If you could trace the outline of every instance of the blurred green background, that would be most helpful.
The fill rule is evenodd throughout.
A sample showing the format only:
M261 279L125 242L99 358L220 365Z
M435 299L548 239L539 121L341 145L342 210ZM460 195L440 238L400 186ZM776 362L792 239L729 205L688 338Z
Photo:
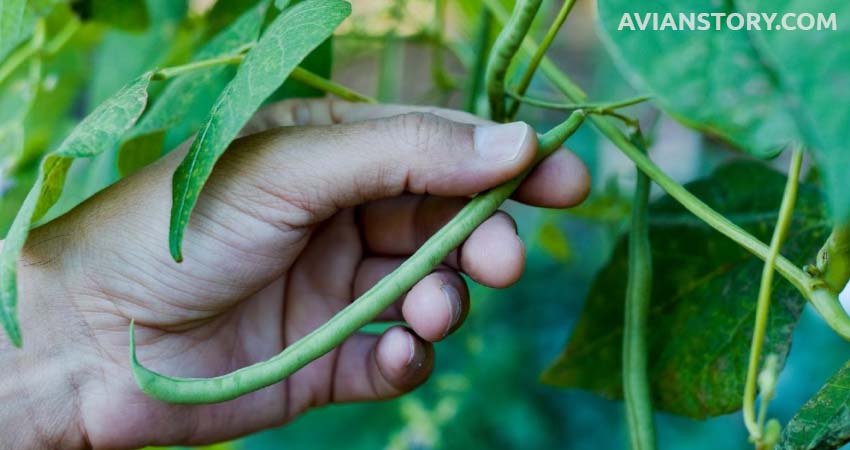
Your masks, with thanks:
M606 263L618 237L625 229L634 174L631 164L586 126L567 144L587 161L594 177L594 191L586 205L570 211L551 211L506 205L516 218L529 255L523 280L502 292L474 286L471 312L464 328L437 346L437 363L432 379L411 395L379 403L327 407L312 412L291 424L206 449L460 449L479 448L514 449L626 449L622 404L579 391L557 389L539 384L538 376L559 353L568 339L594 275ZM149 67L183 59L214 31L235 15L222 5L238 10L240 2L147 0L150 24L143 30L100 28L83 30L73 37L67 50L44 65L43 88L27 119L26 158L11 165L7 154L0 168L0 223L5 230L32 181L38 156L58 143L74 122L130 79ZM448 2L442 27L435 25L434 2L427 0L352 0L354 14L339 31L333 43L333 79L388 101L462 108L476 52L471 43L482 10L479 1ZM827 329L809 308L795 331L794 344L770 412L784 423L845 360L850 347ZM595 3L583 1L576 7L549 54L559 66L574 75L596 100L618 99L635 94L619 75L595 35ZM681 183L700 177L725 160L738 156L718 143L685 128L647 106L633 110L643 122L654 123L654 160ZM739 413L700 422L658 413L659 439L661 449L750 449ZM58 210L67 209L118 178L114 151L74 167L67 196ZM561 120L561 114L523 107L519 116L541 130ZM533 33L539 36L561 2L548 1ZM544 80L536 79L529 92L536 97L557 99ZM54 13L48 27L58 28L69 13ZM480 100L474 103L480 112L484 105Z

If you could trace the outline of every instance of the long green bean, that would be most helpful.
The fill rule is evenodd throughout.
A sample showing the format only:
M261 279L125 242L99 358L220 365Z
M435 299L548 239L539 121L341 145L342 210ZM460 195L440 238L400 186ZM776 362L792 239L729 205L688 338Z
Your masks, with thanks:
M515 88L515 92L520 96L524 95L530 84L536 70L569 14L577 0L565 0L559 12L531 59L523 75ZM509 120L515 118L521 103L514 100L508 108L507 117Z
M659 186L684 207L712 228L729 238L754 255L763 260L768 257L769 247L749 233L701 201L663 171L637 149L617 127L612 121L605 117L599 115L590 117L590 122ZM780 254L776 261L775 269L806 297L828 325L838 334L845 339L850 340L850 317L840 304L835 293L828 289L823 281L806 273ZM540 63L540 70L550 81L561 92L572 102L581 103L586 101L587 96L578 85L545 56ZM498 0L482 0L483 5L491 11L498 22L507 23L509 15ZM529 38L523 40L523 51L532 56L539 46Z
M652 450L656 448L656 443L648 371L647 325L652 289L652 264L648 222L648 208L650 189L650 178L638 169L634 195L631 226L629 236L628 271L623 341L623 364L622 371L624 399L631 450ZM638 133L633 141L638 148L645 149L643 139Z
M222 402L247 394L280 381L339 345L347 338L368 323L443 261L450 251L457 247L509 197L532 170L528 169L521 175L472 199L455 217L423 244L421 248L394 271L328 321L272 358L221 376L210 378L175 378L162 375L143 367L137 359L133 321L130 326L130 351L132 371L138 386L150 396L169 403L194 404ZM583 124L585 113L580 110L572 113L566 121L539 137L537 161L552 153Z
M486 85L491 111L491 117L496 121L502 121L506 118L505 99L505 78L510 64L521 45L541 4L541 0L518 0L512 14L494 43L489 56L486 72Z

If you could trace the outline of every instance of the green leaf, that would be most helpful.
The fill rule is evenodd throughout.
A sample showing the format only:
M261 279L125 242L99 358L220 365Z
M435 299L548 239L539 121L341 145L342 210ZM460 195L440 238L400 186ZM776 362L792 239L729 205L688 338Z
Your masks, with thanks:
M779 450L816 450L838 449L850 441L850 362L848 362L826 382L824 386L795 414L786 426L783 432L778 446Z
M649 369L655 408L695 418L703 418L731 412L740 408L745 378L762 262L694 217L668 196L650 206L650 225L654 274L649 335ZM563 353L543 375L543 381L553 385L586 389L610 398L622 398L621 363L625 289L627 270L627 241L621 240L609 263L596 277L580 318ZM721 167L711 177L687 185L690 191L760 239L770 239L784 187L784 176L754 161ZM810 185L801 185L795 216L782 253L793 260L805 259L829 231L819 199L820 191ZM789 348L791 333L805 303L803 298L786 280L779 278L776 282L763 354L777 354L782 365Z
M599 20L607 46L618 64L638 90L651 92L656 102L669 113L690 126L721 137L759 157L771 156L786 143L795 137L793 121L783 106L783 99L776 83L762 67L757 53L744 30L733 31L725 28L717 31L665 31L618 29L625 14L638 14L642 18L649 13L657 13L662 16L668 12L677 18L679 13L702 12L725 12L725 3L708 0L651 0L637 3L626 0L600 0L598 4Z
M257 0L217 0L210 11L204 16L206 23L207 31L208 35L218 34L223 29L232 23L236 18L241 16L249 9L257 4Z
M127 0L118 2L113 0L85 0L74 6L78 9L82 11L83 16L95 21L107 24L117 28L132 31L141 31L148 27L150 20L145 0Z
M165 137L165 131L155 131L150 133L135 136L123 142L120 149L117 163L120 177L127 177L157 160L162 154L162 148Z
M179 136L171 138L181 142L189 137L203 122L217 96L236 71L231 66L219 66L182 76L170 82L139 122L129 133L129 137L134 139L143 135L169 129L179 125ZM268 2L260 2L212 39L193 56L192 61L198 61L232 53L245 44L254 41L258 37ZM123 154L126 150L122 148L122 158L126 158Z
M4 61L7 54L25 38L25 20L26 0L4 0L0 2L0 61Z
M785 96L787 107L794 118L803 140L809 145L823 177L823 182L833 217L840 222L850 221L850 202L847 195L847 176L850 172L850 129L847 125L850 120L850 43L850 2L830 0L811 0L804 2L794 2L790 0L771 1L771 10L792 12L797 14L822 12L828 15L834 12L837 30L768 32L752 33L753 41L769 70L777 76ZM764 3L751 0L737 0L744 12L761 12L764 8Z
M20 122L14 122L4 126L0 126L0 167L4 168L14 163L23 150L24 140L24 132L23 127ZM6 175L1 172L0 173L0 180ZM0 195L2 195L2 185L0 185Z
M333 53L333 37L326 40L307 56L299 66L315 74L330 80L331 76ZM268 97L264 103L268 104L290 98L324 97L327 93L324 91L290 78L285 81L272 95Z
M333 30L350 14L351 7L349 3L339 0L307 0L287 9L271 23L259 41L246 56L235 77L216 101L207 123L203 126L184 160L176 170L173 180L173 197L170 232L170 250L176 261L182 260L181 245L183 234L196 201L217 160L264 100L275 91L306 56L332 34Z
M721 2L710 0L652 0L637 2L626 0L599 0L598 5L600 22L606 44L620 67L639 90L652 93L658 104L669 113L690 126L720 137L758 157L770 157L791 141L801 141L811 148L825 177L825 190L834 218L842 221L850 219L850 203L842 189L846 184L845 178L850 168L850 154L845 147L850 137L850 130L846 125L850 115L850 38L850 29L842 24L850 23L850 3L831 0L814 0L807 2L779 1L770 3L770 11L765 11L763 2L740 0ZM775 26L786 12L836 13L837 30L732 30L724 24L719 30L713 29L715 18L709 18L712 30L652 30L651 15L649 29L640 31L634 13L644 20L646 13L659 13L658 26L669 12L678 26L679 13L689 14L694 12L717 13L777 13ZM629 14L636 29L629 28L623 14Z
M60 196L67 172L74 159L92 157L116 145L122 136L136 121L143 111L147 101L147 89L153 73L148 72L136 79L98 107L78 125L58 148L43 159L37 180L27 196L10 229L0 253L0 320L14 345L21 346L21 338L17 315L17 291L16 278L18 261L32 224L44 215Z

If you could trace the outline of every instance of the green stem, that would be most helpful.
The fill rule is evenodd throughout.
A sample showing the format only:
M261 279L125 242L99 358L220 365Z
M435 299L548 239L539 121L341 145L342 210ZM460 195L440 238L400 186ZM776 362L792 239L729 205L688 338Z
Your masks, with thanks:
M521 175L472 199L456 216L430 238L404 263L327 322L287 348L277 356L226 375L208 379L166 377L139 365L136 355L133 322L130 328L130 347L133 375L140 388L150 396L171 403L214 403L229 400L273 384L285 378L312 361L327 353L377 316L436 267L453 249L457 247L510 196L532 169L530 167ZM565 121L539 138L537 163L557 149L583 122L585 115L584 111L576 111Z
M378 75L377 80L377 98L382 102L389 102L398 101L400 97L400 79L399 74L402 69L403 47L401 42L397 39L397 34L394 27L386 33L379 61ZM404 7L404 0L395 0L390 11L390 16L395 24L400 23Z
M208 59L189 63L177 66L163 68L156 71L151 79L155 80L166 80L219 65L234 64L240 64L244 58L244 54L233 54L215 57Z
M543 108L556 110L569 111L580 109L597 111L619 109L641 103L649 100L651 96L639 96L613 102L571 103L555 102L524 96L515 92L511 92L507 94L522 103Z
M312 87L337 96L342 99L354 102L377 103L376 99L356 91L348 87L322 77L301 67L296 67L291 74L291 78ZM153 80L165 80L202 70L219 65L234 64L240 64L244 59L245 55L242 49L235 54L221 56L177 66L160 69L154 73Z
M45 44L43 50L46 55L51 56L59 52L70 39L77 32L81 26L81 22L75 16L71 16L67 21L63 28L49 41Z
M701 201L656 166L631 143L610 119L597 115L589 117L592 124L613 143L659 186L697 217L759 258L765 260L769 252L769 247ZM844 338L850 340L850 318L838 302L835 294L819 285L823 283L811 277L805 272L780 255L777 259L776 266L778 272L790 282L811 302L813 306L832 329ZM545 56L540 62L540 69L553 85L560 90L572 102L581 103L586 101L587 94ZM504 23L508 15L498 0L482 0L483 4L492 12L497 21ZM527 36L522 45L523 52L534 54L538 46Z
M469 78L469 85L467 89L467 94L465 110L474 114L477 112L477 105L480 92L484 84L485 70L487 62L487 54L486 49L490 39L492 24L492 16L488 10L484 10L481 15L476 34L474 45L474 62L467 74Z
M455 81L446 71L443 56L443 51L445 47L444 39L445 7L445 0L434 0L434 19L432 24L433 28L432 34L434 39L431 45L431 54L432 62L431 66L432 74L432 78L436 86L443 91L448 91L455 88Z
M490 105L491 118L498 122L502 122L506 118L505 101L505 78L510 64L526 36L540 5L541 0L518 0L510 17L499 34L490 52L486 72L486 88Z
M331 94L335 95L340 98L348 101L368 103L377 103L376 99L367 95L358 92L348 87L329 80L300 67L296 67L291 73L291 77L307 85Z
M798 146L793 152L786 185L780 208L778 220L772 237L769 251L763 269L758 297L754 329L751 344L746 382L743 403L743 411L744 421L753 442L760 442L763 432L756 419L755 410L756 385L761 354L766 328L771 296L774 268L789 226L793 216L793 210L796 202L800 170L802 162L803 151Z
M45 23L42 18L36 21L32 38L29 41L14 52L6 59L0 67L0 84L28 59L41 51L44 44L45 30Z
M534 74L547 51L575 4L576 0L565 0L558 14L545 35L543 39L531 58L528 65L515 90L516 93L520 96L524 95L530 84ZM521 103L515 100L508 108L507 116L510 121L515 118Z
M623 390L629 437L632 450L654 450L656 444L648 369L647 325L652 292L652 264L648 220L648 208L650 189L650 180L642 171L637 171L637 179L634 195L631 226L629 237L629 267L625 305L625 316L623 340ZM640 148L645 148L642 137L638 132L636 139Z

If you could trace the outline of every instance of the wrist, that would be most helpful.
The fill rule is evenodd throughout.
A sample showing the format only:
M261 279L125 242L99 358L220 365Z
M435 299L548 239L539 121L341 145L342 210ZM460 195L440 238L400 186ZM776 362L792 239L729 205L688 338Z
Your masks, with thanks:
M81 425L76 388L80 384L79 372L74 370L65 355L39 352L27 345L21 349L14 348L5 341L0 345L0 366L3 372L0 383L0 432L6 445L12 448L24 450L33 449L86 449L85 433Z
M19 318L24 339L22 348L16 348L4 337L0 339L0 407L0 432L4 448L27 449L80 449L88 447L79 409L79 392L86 376L87 357L72 350L79 346L79 336L73 334L74 315L69 313L70 307L65 296L57 290L55 281L42 268L20 264L19 269Z

